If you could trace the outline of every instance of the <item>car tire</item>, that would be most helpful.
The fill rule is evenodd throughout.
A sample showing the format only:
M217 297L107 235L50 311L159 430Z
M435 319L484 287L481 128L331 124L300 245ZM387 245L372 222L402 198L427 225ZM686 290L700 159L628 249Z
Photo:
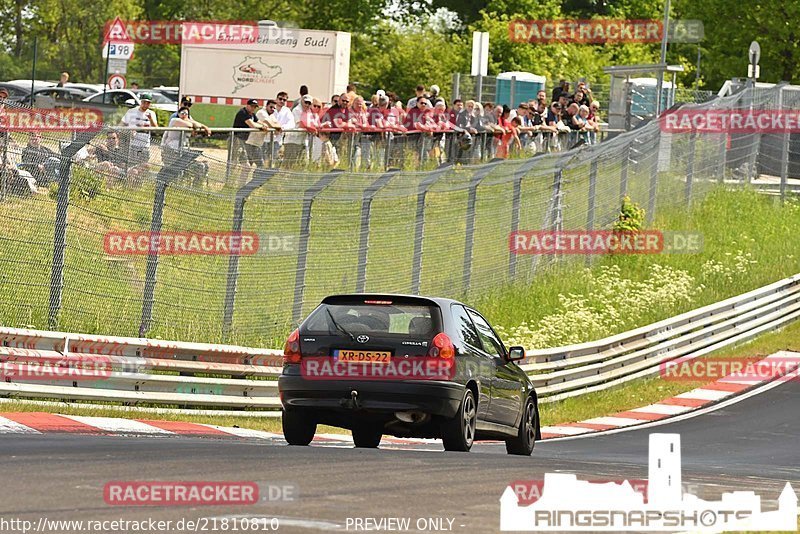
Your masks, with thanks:
M456 415L452 418L444 420L441 426L441 432L445 451L465 452L469 451L474 441L477 416L477 406L474 395L471 389L467 388Z
M375 425L363 425L352 428L352 434L354 445L358 448L377 448L382 438L382 428Z
M309 445L315 435L317 423L303 411L299 410L284 410L282 413L282 426L284 437L289 445L304 446Z
M534 448L537 433L538 421L538 409L532 397L529 396L526 401L522 419L520 425L517 437L506 440L506 449L508 454L528 456L531 455Z

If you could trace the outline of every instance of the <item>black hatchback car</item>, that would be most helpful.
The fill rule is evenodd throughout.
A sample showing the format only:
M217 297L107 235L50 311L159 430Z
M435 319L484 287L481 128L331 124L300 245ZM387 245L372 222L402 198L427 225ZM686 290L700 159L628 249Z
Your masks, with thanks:
M509 454L530 455L540 434L537 396L529 378L515 362L524 358L523 347L506 348L486 319L473 309L455 300L404 295L355 294L326 297L289 337L285 345L283 370L278 382L283 411L282 420L285 439L292 445L307 445L313 440L317 424L326 424L351 430L356 447L376 448L384 434L400 437L441 438L448 451L468 451L476 439L504 439Z

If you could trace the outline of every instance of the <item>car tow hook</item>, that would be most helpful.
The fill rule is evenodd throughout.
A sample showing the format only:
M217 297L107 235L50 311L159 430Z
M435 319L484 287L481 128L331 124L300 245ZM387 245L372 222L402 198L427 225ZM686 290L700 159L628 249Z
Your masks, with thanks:
M350 399L345 398L340 401L342 406L346 408L353 409L357 409L361 407L360 403L358 399L358 393L356 390L352 390L350 394Z

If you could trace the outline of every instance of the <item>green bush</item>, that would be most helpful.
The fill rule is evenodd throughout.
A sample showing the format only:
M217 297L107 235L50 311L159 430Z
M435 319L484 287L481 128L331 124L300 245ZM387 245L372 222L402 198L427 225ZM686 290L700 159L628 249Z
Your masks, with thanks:
M623 199L620 212L617 219L613 225L613 230L619 232L637 232L643 229L645 221L645 210L636 203L634 203L627 194Z
M81 199L90 200L95 198L103 189L104 183L102 176L94 171L73 165L70 180L70 201L76 201ZM51 199L56 200L58 195L59 187L59 183L51 183L48 189L48 195Z

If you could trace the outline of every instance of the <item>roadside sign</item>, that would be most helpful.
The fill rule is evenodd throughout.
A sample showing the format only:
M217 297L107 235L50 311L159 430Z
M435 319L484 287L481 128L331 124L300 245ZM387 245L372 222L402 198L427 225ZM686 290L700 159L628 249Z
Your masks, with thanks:
M115 43L111 42L103 45L102 52L102 58L106 58L127 60L132 58L134 49L134 43Z
M125 59L109 59L108 64L108 74L121 74L123 75L127 73L127 65L128 61Z
M123 75L119 74L111 74L108 79L108 86L112 89L124 89L126 86L126 79Z
M112 23L108 26L103 39L102 56L104 58L128 60L132 58L134 49L134 43L130 38L124 25L119 17L116 17Z
M104 36L103 43L105 45L110 42L115 43L130 43L134 42L131 40L123 23L119 16L117 16L112 23L108 26Z

